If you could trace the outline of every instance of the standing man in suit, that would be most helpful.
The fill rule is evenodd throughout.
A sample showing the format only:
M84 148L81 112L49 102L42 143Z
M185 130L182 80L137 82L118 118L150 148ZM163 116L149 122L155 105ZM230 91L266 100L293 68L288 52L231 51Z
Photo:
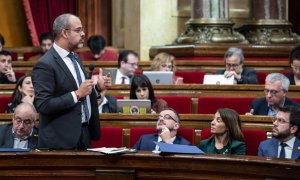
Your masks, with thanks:
M174 110L170 108L169 108L160 112L159 116L157 118L157 124L156 128L158 133L154 134L150 134L142 135L138 141L136 143L133 148L139 150L151 151L155 150L157 151L159 147L155 145L153 141L162 142L170 144L174 144L191 145L191 143L182 137L178 136L177 137L177 132L180 126L180 121L178 113Z
M296 107L292 106L288 106L284 107L280 107L278 112L276 116L273 120L272 139L269 139L260 143L259 147L258 156L285 158L290 159L295 159L299 158L300 154L300 140L297 136L300 129L300 109Z
M243 50L239 48L232 47L228 49L224 55L225 65L226 66L225 70L219 70L218 69L217 74L225 74L223 75L227 78L234 76L234 81L235 79L236 84L256 84L258 83L256 71L252 68L246 67L243 66L244 59Z
M32 74L33 85L36 93L35 100L35 104L40 115L39 134L39 147L53 149L86 149L91 147L90 141L100 139L100 127L96 93L109 87L111 82L110 78L102 76L102 71L100 68L98 78L95 83L89 78L78 55L73 52L77 49L83 47L85 35L80 19L76 16L71 14L62 14L56 18L53 25L54 39L54 44L39 60L34 67Z
M22 103L17 106L13 115L12 124L4 125L3 124L0 128L0 147L3 148L28 148L33 149L37 148L38 141L37 128L34 127L36 121L37 113L33 105L28 103Z
M286 96L287 91L288 93L289 82L288 78L283 75L284 74L276 73L271 73L266 77L265 84L265 98L260 98L253 100L252 105L251 103L250 113L246 113L246 115L262 115L275 116L279 108L285 106L290 105L300 107L300 105L287 97Z
M125 50L119 54L118 61L118 69L112 72L112 76L111 77L114 85L115 84L131 84L131 80L139 66L139 61L137 53L131 50Z

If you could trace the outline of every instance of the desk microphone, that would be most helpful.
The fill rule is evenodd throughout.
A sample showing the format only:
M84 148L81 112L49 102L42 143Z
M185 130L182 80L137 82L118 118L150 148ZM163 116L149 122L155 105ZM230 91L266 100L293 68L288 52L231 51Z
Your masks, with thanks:
M92 64L89 65L88 79L92 79L94 69L94 65Z

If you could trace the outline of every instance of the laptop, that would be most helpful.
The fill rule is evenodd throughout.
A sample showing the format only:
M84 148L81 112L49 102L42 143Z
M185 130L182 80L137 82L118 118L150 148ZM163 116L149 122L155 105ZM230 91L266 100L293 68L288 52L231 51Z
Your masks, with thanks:
M143 74L147 76L152 84L173 84L173 72L171 71L165 72L167 71L143 71Z
M130 99L117 99L117 112L125 114L147 114L151 113L151 102L150 100L146 100Z
M234 76L228 77L230 78L225 78L223 74L221 75L205 75L204 78L203 84L209 84L224 85L233 85L234 83Z

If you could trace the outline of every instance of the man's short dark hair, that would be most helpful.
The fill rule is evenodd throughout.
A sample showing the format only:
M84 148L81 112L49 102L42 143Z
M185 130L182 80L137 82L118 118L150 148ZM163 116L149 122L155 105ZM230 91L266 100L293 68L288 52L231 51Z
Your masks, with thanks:
M1 52L0 50L0 55L9 56L11 56L11 53L9 51L3 50Z
M290 54L289 61L290 64L292 64L294 60L300 60L300 44L299 44L293 48Z
M5 44L5 40L3 36L2 35L1 33L0 36L0 42L2 45L3 47Z
M53 43L53 35L50 33L42 33L39 37L39 42L41 46L43 40L51 40Z
M290 118L289 116L290 121L290 125L296 125L298 127L296 132L295 135L297 136L300 129L299 130L300 126L300 108L293 106L283 106L285 107L280 107L279 110L280 111L287 113L290 113Z
M128 56L131 54L137 57L138 57L138 54L135 52L131 50L126 50L122 51L119 55L118 60L118 68L122 67L121 66L121 62L123 61L127 63L128 59Z
M103 36L99 35L95 35L93 36L92 36L88 39L87 44L90 49L91 50L93 54L98 54L105 48L106 44L106 42Z

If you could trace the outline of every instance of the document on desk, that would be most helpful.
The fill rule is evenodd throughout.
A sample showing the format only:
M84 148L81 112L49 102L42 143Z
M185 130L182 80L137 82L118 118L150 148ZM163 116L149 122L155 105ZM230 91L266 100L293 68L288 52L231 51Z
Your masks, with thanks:
M125 147L117 148L112 148L114 147L110 148L103 147L101 148L93 148L87 149L88 151L99 152L106 154L120 154L128 152L129 149Z
M205 154L204 152L197 147L196 146L188 145L173 144L169 144L161 142L154 142L155 144L159 146L161 154L162 153L175 153L192 154Z

